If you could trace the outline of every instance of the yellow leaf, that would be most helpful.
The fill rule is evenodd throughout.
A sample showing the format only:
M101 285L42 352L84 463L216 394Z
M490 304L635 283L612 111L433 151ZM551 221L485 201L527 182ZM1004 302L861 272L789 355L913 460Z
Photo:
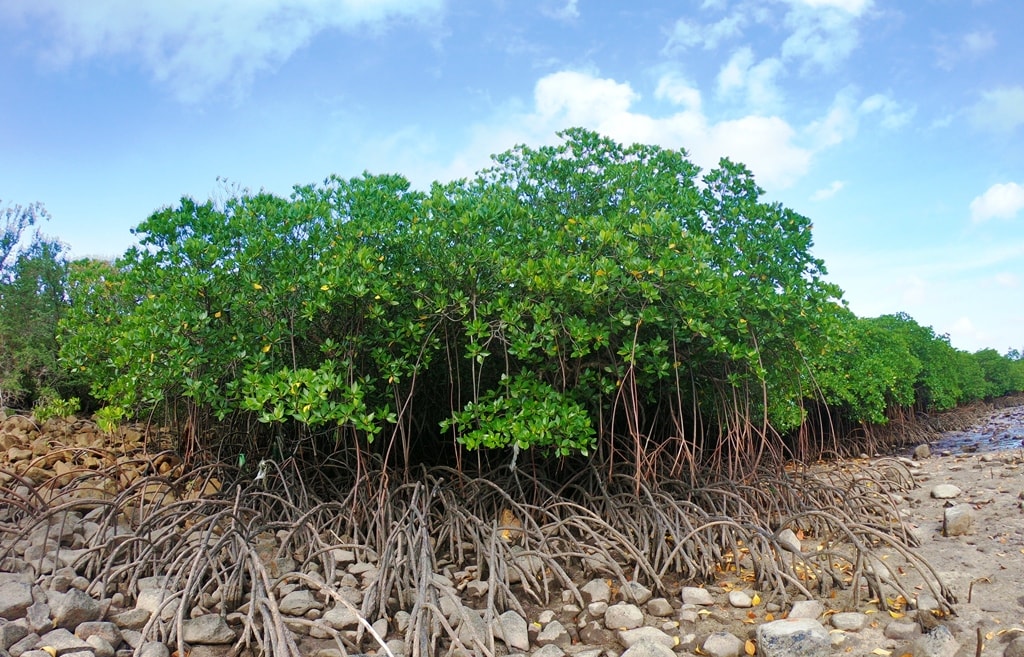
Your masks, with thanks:
M774 615L770 612L765 614L765 621L768 622L775 620Z
M330 286L326 284L325 284L320 287L321 292L322 291L328 291L330 288Z
M989 631L991 632L986 633L985 638L986 640L990 641L994 638L995 634L996 633Z
M871 654L879 655L883 657L887 657L887 656L892 654L892 651L885 650L880 648L877 648L873 650L872 649Z
M891 610L888 612L891 617L895 619L899 619L905 617L906 614L901 612L893 611L895 610Z
M746 654L750 656L755 655L756 651L756 646L753 641L748 639L746 640L744 649Z
M752 596L751 601L752 605L755 606L759 605L761 601L760 595L756 593Z
M674 646L679 646L681 641L679 636L675 635L673 637L673 642Z
M214 317L216 318L220 318L222 316L222 312L220 311L218 311L214 313Z
M262 290L263 288L261 284L257 283L253 283L253 288L256 290Z
M262 352L265 353L269 352L270 348L271 350L271 345L269 344L265 344L262 348Z
M44 651L53 657L57 657L58 651L52 646L43 646L40 650Z

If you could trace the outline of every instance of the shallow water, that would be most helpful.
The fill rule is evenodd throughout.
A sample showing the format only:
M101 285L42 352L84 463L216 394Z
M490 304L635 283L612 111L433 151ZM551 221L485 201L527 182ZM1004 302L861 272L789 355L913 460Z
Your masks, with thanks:
M948 452L953 454L962 453L976 453L998 451L1013 449L1024 449L1024 407L1012 407L997 411L981 425L966 431L953 431L943 433L941 438L930 443L931 451L939 453Z

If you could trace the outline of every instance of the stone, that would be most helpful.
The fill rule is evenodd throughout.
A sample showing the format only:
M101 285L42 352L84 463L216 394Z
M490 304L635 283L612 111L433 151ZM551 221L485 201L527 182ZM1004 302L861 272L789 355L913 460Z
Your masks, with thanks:
M778 542L781 547L786 550L801 555L802 551L801 541L793 531L791 528L785 528L778 533Z
M610 602L610 588L606 580L600 579L594 579L583 585L580 590L584 603L589 604L595 602L602 602L606 603Z
M282 614L292 616L302 616L311 609L318 609L323 608L321 604L313 595L309 590L297 590L286 595L279 603L279 607Z
M606 628L599 621L591 621L586 623L578 629L578 634L580 642L585 645L598 645L603 646L612 643L615 639L614 633Z
M624 647L629 648L643 641L647 641L659 643L671 649L676 645L676 639L661 630L653 627L646 626L629 630L625 630L618 632L617 637L619 641Z
M28 608L25 619L28 623L30 630L37 633L44 633L54 629L54 624L50 616L50 607L44 603L36 602Z
M92 636L98 636L104 639L109 643L114 646L118 645L122 639L121 632L117 625L111 622L94 621L80 623L75 630L75 635L79 638L86 641Z
M752 597L744 591L734 589L728 593L728 599L729 603L732 607L739 608L748 608L752 607L753 603Z
M90 646L95 657L115 657L116 653L114 646L100 635L91 635L85 640Z
M564 649L570 645L572 640L567 630L561 622L556 620L550 622L544 626L538 635L536 640L536 644L542 647L548 645L554 644Z
M885 637L896 640L908 640L917 637L921 632L920 626L915 622L909 622L893 621L886 626L883 632Z
M1024 635L1020 635L1012 639L1004 648L1003 657L1024 657Z
M939 625L915 640L913 644L913 657L954 657L960 645L946 626Z
M143 628L151 616L151 612L145 609L135 608L120 611L109 616L110 621L120 628L130 630L139 630Z
M479 646L486 646L493 630L487 626L479 610L464 607L460 609L461 620L457 630L460 641L471 651L475 651L479 650Z
M635 605L627 603L618 603L608 607L604 617L604 624L607 629L612 630L627 630L639 627L643 624L644 620L643 612Z
M927 611L938 610L940 609L940 605L937 599L931 594L926 592L922 592L917 595L915 602L916 608L921 611Z
M944 509L943 522L943 535L949 537L964 535L969 533L973 524L974 512L970 504L959 504L954 506Z
M8 581L0 584L0 618L13 621L24 617L28 609L34 602L32 595L32 588L30 584L18 581Z
M328 624L335 630L347 630L356 628L359 624L359 615L355 612L343 606L337 606L324 613L321 619Z
M662 618L671 616L675 611L671 603L666 598L655 598L648 601L647 606L647 613L655 617Z
M785 619L762 624L756 629L757 651L758 657L825 657L831 653L831 640L828 632L818 621L811 619Z
M37 633L29 633L13 644L8 649L12 657L17 657L23 653L34 648L39 644L40 637Z
M738 657L743 653L745 645L744 641L732 634L727 632L716 632L708 636L701 646L703 653L711 657Z
M156 642L147 642L139 647L137 654L137 657L170 657L170 652L167 646L162 643Z
M182 638L184 642L191 644L217 645L234 643L237 635L227 624L224 618L218 614L205 614L192 619L184 620L182 627Z
M620 590L620 595L623 601L634 603L638 605L642 605L648 602L652 596L651 590L639 583L634 581L624 583Z
M931 455L931 450L929 445L925 443L916 446L913 451L913 458L916 460L923 460L929 458Z
M607 611L608 607L608 602L593 602L587 605L587 613L590 618L603 618Z
M90 596L80 590L72 588L63 594L51 592L51 612L55 626L72 630L81 623L99 620L102 613L101 605Z
M681 593L683 603L692 605L705 606L714 604L714 600L710 592L706 589L698 587L683 587Z
M795 601L787 617L790 618L817 619L823 614L825 609L821 602L814 600Z
M180 603L179 599L173 598L173 594L162 588L151 588L143 589L140 581L140 590L136 602L136 609L141 609L150 612L150 614L159 614L160 620L170 620L175 617Z
M839 612L831 616L830 621L833 627L840 630L854 632L861 630L867 625L868 619L867 615L856 612Z
M27 636L31 632L24 624L12 622L5 620L0 620L0 649L7 650L13 645Z
M58 655L62 655L69 652L86 650L91 651L91 646L86 642L78 638L68 630L64 628L58 628L48 632L40 637L37 645L41 646L51 646L56 650Z
M931 489L930 496L935 499L952 499L961 495L962 491L960 488L952 484L938 484Z
M493 629L495 638L503 641L510 650L528 651L530 645L527 621L514 610L508 610L498 617Z
M468 595L472 597L482 597L487 594L489 587L488 582L479 580L471 580L466 585L465 590Z
M542 647L532 653L533 657L564 657L565 653L561 647L555 644L549 644Z
M641 641L622 653L621 657L677 657L673 650L659 643L650 641Z

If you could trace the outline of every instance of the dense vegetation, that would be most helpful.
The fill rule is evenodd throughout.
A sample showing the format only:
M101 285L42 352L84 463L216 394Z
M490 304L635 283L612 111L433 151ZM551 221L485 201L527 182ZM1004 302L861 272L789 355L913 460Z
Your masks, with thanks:
M467 448L516 459L521 449L552 456L596 453L606 462L629 463L637 478L707 467L743 472L767 457L812 456L834 442L832 431L883 424L896 412L928 412L1024 390L1024 362L1018 353L964 352L904 314L860 319L845 308L838 288L824 280L824 264L812 255L811 220L764 198L746 167L726 160L704 174L679 151L644 145L625 146L576 128L558 146L507 151L475 177L415 192L401 175L371 175L296 188L290 198L240 192L222 204L183 199L138 225L139 244L111 264L90 260L65 264L60 244L38 237L20 252L15 246L34 214L8 210L0 284L3 404L25 403L85 381L104 422L156 417L182 427L191 448L229 448L258 455L340 445L378 454L389 464L404 467L423 461L461 463ZM62 368L55 365L58 321Z

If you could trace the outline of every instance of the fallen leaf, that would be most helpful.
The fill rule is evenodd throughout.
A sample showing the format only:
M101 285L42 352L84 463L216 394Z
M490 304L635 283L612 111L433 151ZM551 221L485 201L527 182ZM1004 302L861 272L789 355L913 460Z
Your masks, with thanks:
M745 647L744 649L746 654L750 656L755 655L756 651L756 646L753 641L748 639L745 643Z
M755 606L759 605L761 601L761 597L756 593L752 596L751 601L752 605Z
M871 654L879 655L883 657L886 657L892 654L892 652L881 648L877 648L873 650L872 649Z
M765 614L765 621L768 622L774 621L775 619L773 614L769 612Z
M904 617L907 615L904 613L891 610L888 612L891 617L895 619L899 619Z
M52 646L42 646L41 650L46 652L52 657L57 657L58 651Z

